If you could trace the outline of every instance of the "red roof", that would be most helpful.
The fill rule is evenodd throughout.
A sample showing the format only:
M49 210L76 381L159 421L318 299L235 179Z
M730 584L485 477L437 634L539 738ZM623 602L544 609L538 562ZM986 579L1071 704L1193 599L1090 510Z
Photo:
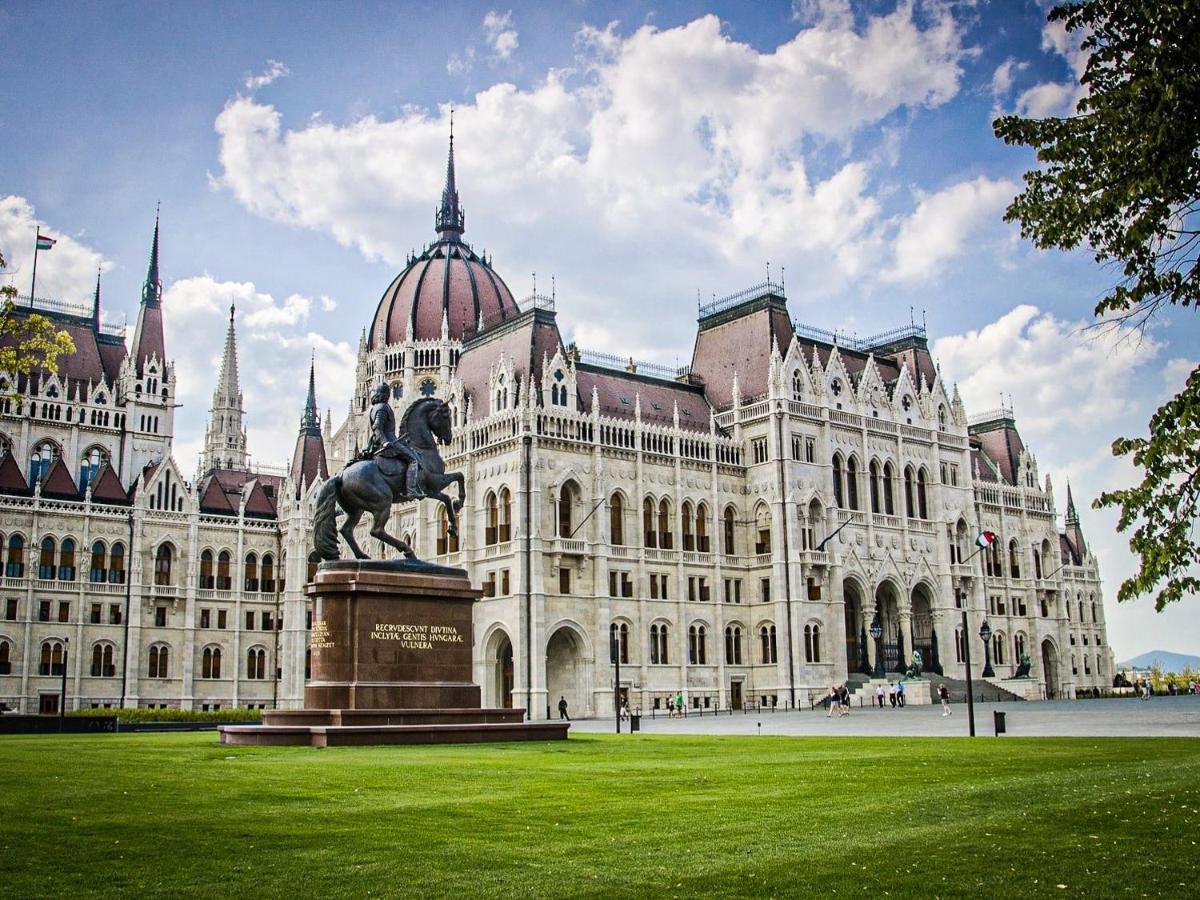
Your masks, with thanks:
M91 483L92 499L98 502L124 504L129 502L129 497L122 485L116 473L109 464L105 462Z
M64 460L60 455L51 465L49 469L42 479L42 495L52 497L78 499L79 491Z
M5 453L0 463L0 492L8 494L19 494L24 495L29 493L29 487L12 453Z
M325 450L320 432L308 433L302 431L298 437L291 468L291 477L300 493L318 479L328 479L328 471Z
M498 328L469 343L462 353L455 374L463 384L478 416L485 415L489 408L488 389L490 370L502 355L513 364L517 380L523 386L525 377L530 374L535 381L540 380L543 360L554 356L562 347L561 339L552 313L542 310L532 310L522 314L517 324Z
M785 307L777 303L753 303L747 305L744 315L732 311L713 325L702 322L696 338L691 367L691 372L702 379L709 401L722 409L732 404L733 377L736 370L740 393L743 398L755 397L767 392L770 361L773 344L777 344L781 353L786 352L792 339L793 329Z
M215 469L203 476L198 484L201 511L219 514L231 514L236 515L241 505L241 497L248 492L246 510L247 515L274 518L277 513L276 500L286 479L279 476L256 474L245 470Z

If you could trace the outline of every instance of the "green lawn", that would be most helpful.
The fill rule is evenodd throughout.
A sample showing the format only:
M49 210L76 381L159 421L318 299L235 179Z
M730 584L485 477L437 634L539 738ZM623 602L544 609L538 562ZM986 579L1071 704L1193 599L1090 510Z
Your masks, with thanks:
M212 733L0 738L0 889L5 897L102 895L311 896L420 895L475 896L933 896L1067 895L1194 896L1200 864L1200 756L1195 739L914 739L634 736L578 735L563 743L318 750L221 747Z

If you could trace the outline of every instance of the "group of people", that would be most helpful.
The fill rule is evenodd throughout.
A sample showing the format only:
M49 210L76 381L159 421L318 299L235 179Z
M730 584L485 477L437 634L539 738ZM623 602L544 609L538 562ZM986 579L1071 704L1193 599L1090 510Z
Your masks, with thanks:
M668 697L667 702L668 718L683 717L685 714L684 700L681 691L673 697Z
M879 708L884 708L885 704L885 699L890 700L890 704L892 708L902 708L906 705L904 683L902 679L901 681L886 686L882 684L878 685L876 689L876 700Z
M847 716L850 712L850 694L847 686L844 682L843 684L831 686L827 699L827 717L833 716L835 709L839 717Z

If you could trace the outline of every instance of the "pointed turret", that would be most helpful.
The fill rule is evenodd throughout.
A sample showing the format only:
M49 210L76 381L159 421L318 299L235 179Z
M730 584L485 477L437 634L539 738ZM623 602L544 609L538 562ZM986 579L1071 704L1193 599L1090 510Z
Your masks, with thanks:
M317 408L315 397L315 360L310 363L310 372L308 392L304 411L301 418L299 432L292 462L291 476L299 498L314 481L328 479L328 470L320 417Z
M1088 552L1077 512L1074 503L1070 484L1068 480L1067 487L1067 502L1065 518L1065 536L1072 549L1076 564L1082 564L1086 557Z
M147 361L155 355L163 366L166 360L161 307L162 286L159 271L159 217L157 211L149 264L146 280L143 286L141 302L130 355L136 376L140 378Z
M441 240L457 241L465 229L465 215L460 206L456 183L454 157L453 114L451 109L449 148L445 184L442 195L441 204L436 213L435 220L435 228Z
M98 268L96 285L93 302L92 319L92 328L94 332L98 333L100 324L100 314L101 292L100 288L101 276L101 270Z
M229 320L223 355L210 413L210 417L201 464L201 472L207 472L216 468L243 469L247 466L243 402L240 388L237 357L235 322L235 305L231 302Z

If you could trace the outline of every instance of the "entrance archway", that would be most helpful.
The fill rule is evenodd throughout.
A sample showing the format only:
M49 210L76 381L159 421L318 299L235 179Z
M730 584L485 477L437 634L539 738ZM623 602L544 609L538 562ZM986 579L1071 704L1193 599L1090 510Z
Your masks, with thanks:
M883 672L901 672L901 661L907 654L909 648L902 648L899 612L899 594L896 586L891 580L885 580L879 584L876 590L876 613L882 626Z
M558 718L558 705L560 697L567 701L569 714L573 717L590 716L590 685L586 684L588 669L585 658L585 648L582 635L569 625L563 625L555 630L546 645L545 669L546 673L548 717Z
M867 661L865 645L862 641L862 596L857 584L852 580L848 579L843 582L843 591L845 618L846 661L847 673L860 672L869 674L870 668Z
M488 684L485 705L497 708L513 708L514 671L514 656L512 643L505 631L499 628L488 638L486 654Z
M1047 638L1043 642L1041 650L1042 672L1047 699L1054 699L1059 696L1061 689L1059 678L1057 654L1056 648L1052 641Z
M911 628L913 645L912 650L921 652L925 670L941 674L941 668L932 616L933 603L931 591L927 584L921 582L914 587L911 597Z

